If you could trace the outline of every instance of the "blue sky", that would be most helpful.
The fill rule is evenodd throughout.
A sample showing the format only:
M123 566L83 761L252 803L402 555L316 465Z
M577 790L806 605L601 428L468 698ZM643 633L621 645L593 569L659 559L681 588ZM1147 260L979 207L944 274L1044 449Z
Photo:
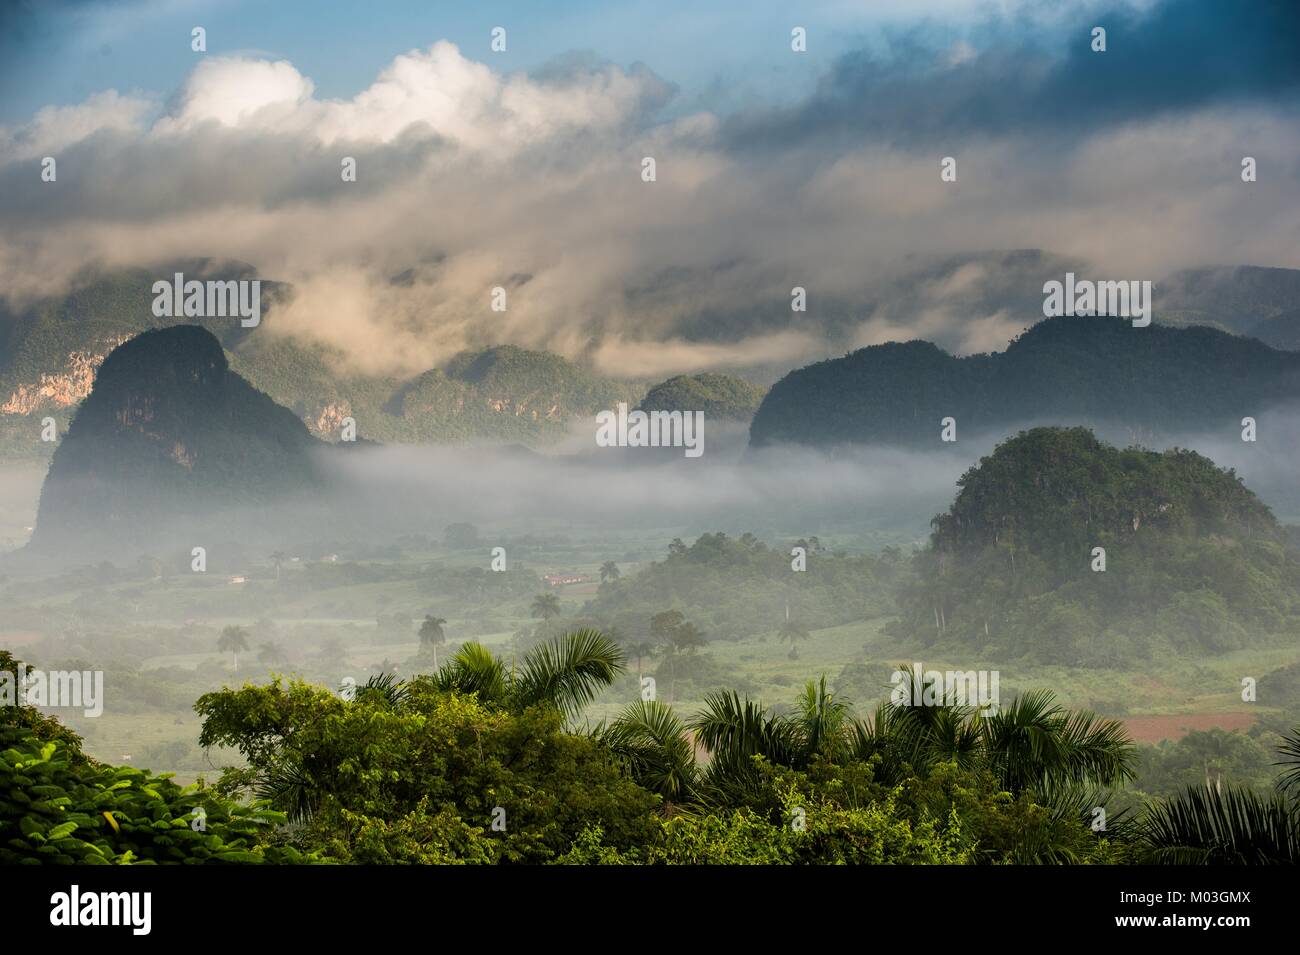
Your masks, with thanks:
M540 2L417 0L371 0L358 4L297 0L52 0L40 4L19 0L4 47L6 92L0 99L0 122L15 122L45 105L75 103L104 88L166 95L179 87L197 57L188 47L191 27L204 26L211 55L243 54L288 59L316 83L319 96L343 98L364 87L395 55L448 38L472 58L486 60L497 70L533 70L559 56L581 51L625 66L641 61L682 90L674 109L707 108L725 110L767 102L788 102L808 93L837 57L848 51L882 45L885 31L923 28L928 38L943 47L958 41L1000 5L969 0L789 3L776 0L628 0L547 0ZM788 38L794 25L809 30L808 55L791 57ZM489 31L497 25L507 28L509 43L505 54L489 54Z

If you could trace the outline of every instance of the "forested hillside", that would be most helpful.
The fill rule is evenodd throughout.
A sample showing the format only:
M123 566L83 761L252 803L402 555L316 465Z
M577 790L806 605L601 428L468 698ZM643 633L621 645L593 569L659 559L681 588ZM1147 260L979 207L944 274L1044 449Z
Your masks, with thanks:
M609 579L582 612L634 640L650 639L651 618L662 611L677 610L704 630L708 639L733 639L782 629L788 618L807 630L885 615L893 610L892 585L906 567L901 554L893 550L883 555L837 555L826 552L815 539L792 542L806 550L807 570L793 571L790 549L773 548L747 533L735 538L721 532L704 534L690 545L674 540L664 560L652 562L633 577Z
M902 632L930 644L958 646L1064 664L1115 665L1172 651L1210 653L1294 639L1300 631L1300 557L1267 507L1233 474L1194 452L1174 449L1160 453L1110 447L1084 428L1037 428L1007 441L963 475L953 507L934 519L930 544L915 560L916 575L899 598L904 608Z
M760 407L751 426L751 445L758 447L780 443L827 445L874 443L929 449L938 445L942 418L954 417L959 438L989 432L1004 434L1028 423L1117 427L1156 443L1173 431L1235 435L1244 416L1260 417L1281 404L1300 402L1300 353L1274 350L1258 341L1207 328L1135 327L1119 318L1064 317L1045 320L1029 329L1000 353L957 358L924 341L876 345L795 371L774 385Z
M707 419L747 421L751 419L766 390L738 377L713 373L674 377L652 387L641 402L640 409L646 411L702 411Z

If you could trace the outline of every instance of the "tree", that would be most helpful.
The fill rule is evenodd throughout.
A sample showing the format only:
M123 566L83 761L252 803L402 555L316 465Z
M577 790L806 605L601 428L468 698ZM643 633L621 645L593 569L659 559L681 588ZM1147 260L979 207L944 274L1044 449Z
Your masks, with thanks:
M434 669L438 668L437 655L437 647L446 644L446 638L443 625L447 623L446 619L427 614L419 630L421 656L431 650Z
M1014 797L1027 796L1048 807L1056 818L1076 817L1092 807L1104 805L1104 789L1135 778L1135 748L1119 721L1100 719L1088 712L1064 710L1048 690L1027 693L993 715L947 699L946 694L935 705L882 703L872 721L853 721L849 743L856 759L877 761L875 778L888 785L896 785L915 773L927 773L940 764L954 763L964 771L983 770L991 775L999 787ZM913 700L912 684L922 676L904 666L903 700ZM1035 857L1032 861L1061 861L1048 846L1046 860Z
M334 861L348 863L549 862L566 852L587 827L599 827L608 843L631 850L652 840L659 798L630 780L608 748L589 735L565 730L562 712L546 704L524 705L531 692L501 702L440 685L436 675L422 675L405 682L377 677L360 686L350 701L322 687L283 681L205 694L195 706L203 721L199 744L237 749L243 766L226 770L216 788L271 798L274 809L293 814L298 824L289 840L296 846L319 847ZM505 808L507 825L499 832L492 827L498 805Z
M638 683L642 675L642 662L644 658L652 655L655 649L656 644L646 641L641 641L629 646L628 651L636 661L638 678Z
M600 568L600 578L602 583L609 581L617 581L621 576L621 572L615 562L611 560L603 563Z
M798 659L797 646L797 641L806 640L810 637L809 631L797 622L792 620L785 620L779 630L779 637L784 642L788 642L791 648L789 658Z
M272 640L261 643L258 650L258 658L260 662L269 666L282 665L286 660L286 656L282 647L277 641Z
M670 637L671 644L676 650L688 653L692 653L697 649L705 645L707 641L702 633L696 625L690 622L683 622L673 631Z
M224 628L219 638L217 646L219 652L229 652L233 654L235 670L239 670L238 653L249 650L248 632L245 627L231 625Z
M701 631L693 624L686 621L683 614L675 609L654 614L651 620L650 630L652 635L663 649L664 655L664 664L669 670L669 701L675 700L675 682L679 666L676 657L677 652L691 653L706 642Z
M479 532L475 524L463 523L454 523L445 528L444 535L446 546L451 549L460 550L472 549L480 545Z
M553 593L544 593L536 596L531 605L531 617L548 621L562 614L558 596Z
M316 665L326 670L336 670L345 665L347 658L347 648L339 638L331 637L324 641L316 656Z
M1100 789L1134 777L1135 749L1118 722L1098 719L1086 712L1068 712L1056 705L1051 693L1036 692L1017 699L1003 712L986 718L973 707L958 706L942 699L938 705L881 705L872 721L854 720L848 703L828 691L824 676L819 684L807 683L795 710L780 716L730 690L709 695L690 727L711 755L699 787L705 801L733 804L754 799L763 776L753 757L762 757L767 763L804 771L818 756L837 764L870 764L872 777L887 788L929 775L948 763L965 773L983 773L1000 791L1041 801L1056 819L1078 818L1084 808L1102 805ZM1037 861L1062 861L1048 844Z
M688 801L695 795L698 779L695 757L686 725L677 717L670 706L654 701L637 701L626 708L608 728L602 726L593 734L610 748L622 762L629 775L639 784L661 795L665 800L664 812L670 812L673 804Z
M1170 800L1150 805L1136 824L1138 846L1148 861L1162 864L1199 865L1283 864L1294 865L1300 862L1300 791L1300 726L1283 735L1277 765L1284 767L1273 793L1261 794L1238 784L1192 786Z
M650 628L651 634L659 644L668 644L672 642L673 634L685 621L685 617L680 611L670 610L655 614L651 619Z
M478 643L465 643L433 678L440 689L476 694L486 704L517 712L532 706L546 706L571 717L594 700L599 690L612 684L625 667L623 650L596 629L579 629L532 647L518 666L507 669L502 660Z

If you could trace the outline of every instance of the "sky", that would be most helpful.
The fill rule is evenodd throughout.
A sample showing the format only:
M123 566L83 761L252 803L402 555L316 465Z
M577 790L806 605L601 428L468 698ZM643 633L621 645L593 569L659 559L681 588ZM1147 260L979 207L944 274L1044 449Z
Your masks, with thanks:
M72 288L98 270L158 267L179 256L239 260L294 286L294 299L265 330L330 346L342 361L369 372L415 374L466 348L505 342L582 357L606 373L631 377L803 362L886 340L924 336L959 354L999 349L1024 326L1044 277L1077 267L1104 279L1158 279L1176 269L1219 263L1300 267L1300 5L1286 0L1089 0L1034 3L888 0L869 2L372 2L368 4L175 0L18 0L0 5L0 290L16 307ZM807 289L807 312L790 311L793 287ZM490 310L493 287L508 291L507 311ZM1240 162L1255 157L1258 181L1243 183ZM943 157L956 158L956 182L940 180ZM207 50L191 50L192 27L205 28ZM341 180L343 157L357 161L357 181ZM41 181L43 158L56 159L57 180ZM505 28L506 51L491 50L493 28ZM1095 26L1106 28L1106 51L1092 50ZM806 52L791 49L794 28L806 30ZM643 179L645 158L655 159L655 180Z

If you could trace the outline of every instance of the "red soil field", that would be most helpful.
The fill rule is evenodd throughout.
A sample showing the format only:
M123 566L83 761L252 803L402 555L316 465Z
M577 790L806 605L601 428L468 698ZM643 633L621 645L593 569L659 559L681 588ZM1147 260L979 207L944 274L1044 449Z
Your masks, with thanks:
M1189 732L1217 728L1235 732L1245 731L1254 721L1256 716L1246 713L1201 713L1129 718L1123 721L1129 733L1136 742L1153 743L1166 739L1177 740Z

